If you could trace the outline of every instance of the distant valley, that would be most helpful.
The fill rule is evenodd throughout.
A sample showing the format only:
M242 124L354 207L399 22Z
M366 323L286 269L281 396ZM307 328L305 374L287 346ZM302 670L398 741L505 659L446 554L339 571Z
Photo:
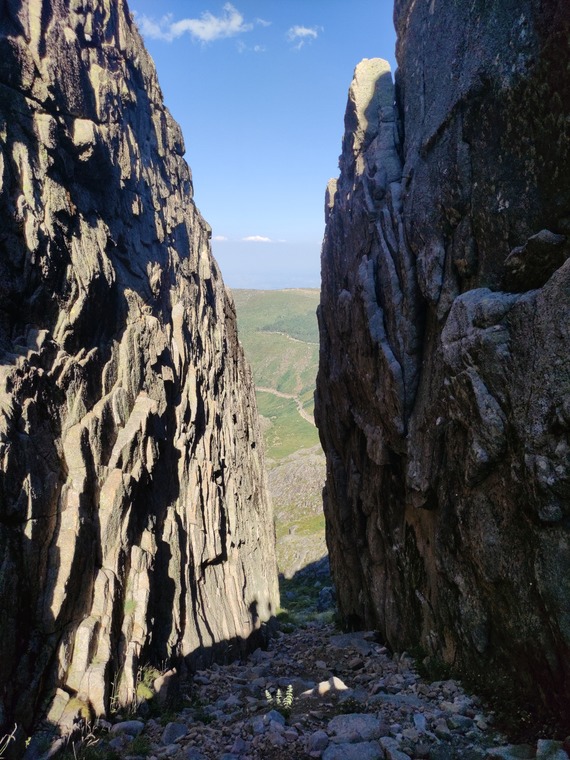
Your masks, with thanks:
M316 311L320 295L317 289L257 290L232 290L236 306L240 340L253 370L257 400L265 442L269 484L275 513L279 570L287 577L326 554L322 493L325 474L325 459L313 419L313 399L319 352Z

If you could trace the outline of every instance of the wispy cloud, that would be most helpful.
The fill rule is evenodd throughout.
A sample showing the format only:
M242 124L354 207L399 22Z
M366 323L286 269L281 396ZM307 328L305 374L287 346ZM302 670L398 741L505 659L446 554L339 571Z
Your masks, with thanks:
M243 15L230 3L223 5L222 13L218 16L213 15L210 11L206 11L198 18L188 18L174 21L171 13L158 20L144 15L137 16L136 21L143 36L170 42L187 33L194 39L205 43L236 36L252 30L255 24L245 22Z
M261 26L266 27L271 26L273 22L260 18L255 18L255 23Z
M240 53L250 52L259 53L263 53L267 51L267 48L263 45L258 44L251 46L246 45L241 39L237 43L237 48Z
M223 235L217 235L213 236L212 240L216 242L226 242L230 239L229 238Z
M243 243L244 242L269 243L273 242L271 238L258 235L253 235L242 238Z
M322 31L322 27L314 26L316 27L308 27L297 25L290 28L287 33L287 40L292 43L296 49L301 49L305 44L309 43L318 38L319 32Z

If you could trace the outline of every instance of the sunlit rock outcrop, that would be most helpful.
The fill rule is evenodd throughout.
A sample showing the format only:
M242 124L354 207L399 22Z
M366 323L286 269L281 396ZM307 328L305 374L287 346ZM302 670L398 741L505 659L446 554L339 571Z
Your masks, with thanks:
M234 309L209 248L210 229L192 202L192 185L180 130L163 105L155 71L123 0L14 0L0 9L0 466L0 725L29 732L35 717L46 712L56 722L72 696L88 702L96 715L108 709L112 681L121 700L132 697L137 667L149 661L161 664L181 655L207 659L217 650L230 656L274 614L278 601L272 517L268 508L253 386L237 337Z
M316 413L328 465L325 498L328 544L342 613L347 625L377 627L393 648L412 650L512 686L519 696L532 695L532 705L547 704L551 713L564 716L570 691L570 508L570 372L569 292L570 284L570 77L567 71L570 9L559 3L525 0L517 4L397 1L398 69L395 92L386 62L365 60L357 67L349 95L339 179L329 184L325 209L327 224L322 256L321 351Z

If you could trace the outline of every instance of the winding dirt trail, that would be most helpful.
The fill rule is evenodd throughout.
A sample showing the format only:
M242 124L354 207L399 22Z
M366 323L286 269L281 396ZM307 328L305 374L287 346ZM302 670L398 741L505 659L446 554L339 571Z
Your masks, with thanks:
M296 338L284 332L272 330L261 330L265 334L271 334L280 335L295 343L300 343L309 346L319 346L318 342L313 342Z
M276 389L266 387L256 386L256 390L262 392L270 393L278 397L295 401L298 411L302 418L315 427L315 423L313 417L304 409L300 400L297 396L279 391Z

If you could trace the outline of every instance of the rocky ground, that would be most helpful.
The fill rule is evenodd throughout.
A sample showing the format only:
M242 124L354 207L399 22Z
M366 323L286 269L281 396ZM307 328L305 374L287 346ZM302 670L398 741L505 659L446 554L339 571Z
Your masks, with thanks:
M171 680L176 700L157 709L157 696L130 715L117 713L112 722L104 723L93 733L65 752L71 758L120 760L298 760L313 758L320 760L454 760L519 760L530 757L539 760L569 760L570 744L543 739L527 744L511 744L496 726L494 714L484 708L479 699L465 692L456 680L429 681L421 677L411 656L393 654L378 641L374 632L342 633L321 619L305 619L300 626L288 621L270 642L267 651L257 650L244 661L200 671L191 679L177 684L174 676ZM320 603L330 597L329 590L320 582L316 583L314 604L306 618L317 612ZM296 609L297 621L304 619Z
M326 467L325 456L320 446L315 446L309 449L302 449L279 461L268 461L268 485L273 505L278 540L276 548L278 567L285 577L290 579L301 569L318 560L327 554L322 498Z

